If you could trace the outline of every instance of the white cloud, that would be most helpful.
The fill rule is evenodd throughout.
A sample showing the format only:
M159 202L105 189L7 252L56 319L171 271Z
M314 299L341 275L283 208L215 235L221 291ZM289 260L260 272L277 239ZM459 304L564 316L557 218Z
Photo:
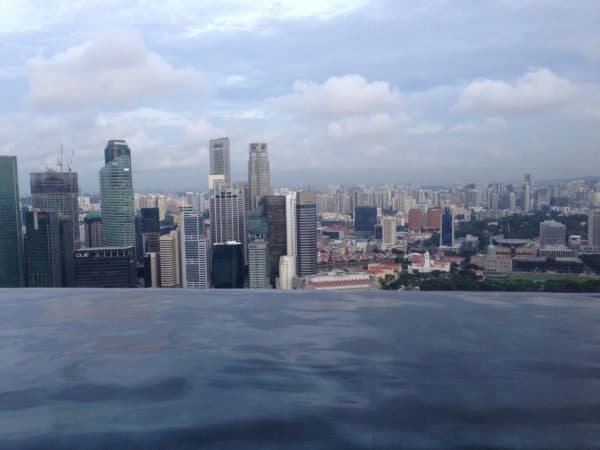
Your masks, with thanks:
M308 82L300 81L294 82L293 93L270 100L276 108L295 113L299 113L307 116L328 117L342 117L393 110L399 108L401 103L401 95L397 90L384 81L370 82L360 75L351 74L338 77L331 77L323 83Z
M468 122L455 125L448 128L448 133L491 133L501 131L507 129L508 125L505 119L501 117L491 117L479 122Z
M137 35L118 35L91 40L68 49L49 58L32 58L27 61L27 66L31 72L30 89L27 99L32 105L50 108L76 109L91 106L128 106L148 99L172 94L185 89L189 92L201 87L202 79L198 72L189 68L177 69L168 64L161 56L147 49Z
M379 113L369 117L361 117L353 116L329 123L327 130L329 136L335 139L348 139L357 137L374 136L389 132L394 128L395 120L389 114Z
M505 81L484 79L471 82L463 90L455 107L458 110L482 109L496 111L524 111L548 109L560 106L576 100L579 94L577 88L568 80L557 75L548 69L543 68L526 73L512 84Z

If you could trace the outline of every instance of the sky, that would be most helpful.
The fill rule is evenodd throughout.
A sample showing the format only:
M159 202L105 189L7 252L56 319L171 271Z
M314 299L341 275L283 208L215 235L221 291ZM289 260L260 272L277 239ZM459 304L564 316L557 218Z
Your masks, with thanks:
M29 173L55 167L62 144L66 161L78 172L82 192L97 192L104 147L108 139L126 139L132 151L134 187L137 191L203 191L207 183L209 138L230 137L233 180L246 180L249 142L268 142L272 183L276 186L350 184L437 184L459 182L517 181L528 171L538 180L600 175L600 4L595 0L460 0L274 0L156 0L0 0L0 154L17 155L22 193L28 193Z

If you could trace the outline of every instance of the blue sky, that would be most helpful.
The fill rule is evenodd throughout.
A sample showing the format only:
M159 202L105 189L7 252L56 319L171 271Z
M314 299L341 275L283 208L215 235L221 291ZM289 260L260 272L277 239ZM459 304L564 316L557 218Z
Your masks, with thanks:
M600 6L596 1L549 1L354 0L154 1L78 0L62 1L0 0L0 153L19 156L22 190L27 193L28 173L54 165L61 143L69 160L72 148L76 149L73 166L79 173L83 191L98 191L97 172L103 162L103 148L107 139L124 138L131 144L136 190L202 190L206 188L207 142L211 137L230 136L234 179L245 180L248 143L256 140L269 142L273 184L402 183L434 184L456 181L511 181L530 171L537 179L597 175L600 169Z

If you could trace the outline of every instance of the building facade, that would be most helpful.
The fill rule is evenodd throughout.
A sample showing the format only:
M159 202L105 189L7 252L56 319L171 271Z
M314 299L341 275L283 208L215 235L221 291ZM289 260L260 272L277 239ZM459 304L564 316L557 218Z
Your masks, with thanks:
M216 184L211 192L210 204L211 230L211 241L213 244L218 243L224 243L230 241L240 242L245 247L247 240L245 204L245 199L243 193L238 189L232 188L224 184Z
M268 195L270 191L270 171L267 146L267 143L250 143L249 148L248 175L249 205L249 210L257 209L263 196Z
M222 175L225 183L229 185L231 183L230 168L230 145L229 138L223 137L224 138L213 139L209 141L209 154L210 170L209 175Z
M454 246L454 237L455 233L454 226L454 216L453 209L447 206L443 208L443 212L441 218L441 224L440 245L446 247L450 247Z
M269 249L270 282L274 286L279 275L279 261L282 255L286 255L287 250L286 219L286 196L278 196L270 195L262 197L261 205L267 224L267 238Z
M100 171L100 186L103 239L103 245L109 247L136 247L135 220L135 207L129 146L123 141L109 141L105 154L107 158L106 164ZM118 147L114 142L119 142Z
M309 275L313 275L317 273L317 226L316 203L316 197L314 193L308 192L298 192L296 200L296 225L297 237L296 241L297 245L296 266L297 275L301 277Z
M231 241L223 243L215 243L213 246L213 256L212 273L213 287L219 289L238 289L243 287L245 278L244 269L244 261L243 248L240 242Z
M390 216L386 216L382 218L382 246L392 246L396 244L397 240L397 234L396 236L397 228L397 222L395 217Z
M248 286L252 289L257 289L268 288L270 285L270 270L268 256L268 247L267 242L262 239L255 239L248 244Z
M189 207L181 208L179 225L180 237L179 235L181 260L182 287L187 288L193 288L208 289L210 286L210 255L211 247L208 239L203 232L203 215Z
M30 185L32 200L32 207L40 211L51 212L56 212L62 217L66 218L72 223L73 236L73 240L75 248L79 248L80 244L79 223L79 216L78 193L79 193L77 172L64 172L46 171L48 172L34 173L30 173Z
M21 219L17 164L16 156L0 156L0 287L20 287L24 285L24 252Z
M179 248L179 233L176 231L169 232L171 233L160 236L160 250L159 259L161 287L170 288L181 287L180 253Z
M357 206L354 211L354 228L357 232L368 235L374 235L374 228L377 223L377 208L373 206Z
M565 245L566 239L566 226L563 224L554 220L545 220L547 221L540 222L539 229L540 246L546 246Z
M588 245L594 248L600 248L600 209L591 210L588 216Z
M134 288L137 284L137 278L135 254L135 248L131 246L129 247L111 247L89 248L82 249L75 251L75 278L77 287L127 288Z

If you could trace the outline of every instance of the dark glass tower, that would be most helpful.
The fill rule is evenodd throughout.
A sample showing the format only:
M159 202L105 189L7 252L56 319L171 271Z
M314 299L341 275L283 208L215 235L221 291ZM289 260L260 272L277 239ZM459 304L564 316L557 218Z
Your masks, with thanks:
M242 288L244 283L244 257L242 244L237 242L227 242L225 243L217 243L213 245L213 254L212 279L214 288L222 288L227 289Z
M105 155L105 164L107 164L115 159L120 156L125 155L131 160L131 152L126 141L124 140L109 140L106 145L104 153Z
M30 184L32 199L32 207L40 211L53 212L58 213L60 217L67 218L71 223L74 245L79 248L80 240L79 230L78 181L77 173L73 172L62 172L46 171L48 172L34 173L30 173Z
M377 208L372 206L357 206L355 209L354 226L355 230L363 234L369 235L373 235L374 231L374 228L377 223Z
M77 287L112 287L131 288L136 287L137 279L135 255L135 251L134 247L102 247L98 248L86 248L75 251L75 281Z
M26 212L25 216L26 234L25 249L27 265L27 285L30 287L62 287L62 262L61 253L60 222L58 213L33 210Z
M24 285L24 256L19 199L18 177L17 170L17 161L15 156L0 156L0 287L19 287Z
M316 197L314 193L308 192L298 192L296 200L296 221L297 251L297 259L296 267L298 276L303 277L309 275L317 274L317 228Z
M444 207L441 219L441 237L440 241L441 246L450 247L454 245L454 216L453 211L451 207Z
M275 285L276 278L279 276L279 261L282 256L287 254L286 217L286 200L285 196L264 196L260 203L267 225L268 257L269 261L270 279L271 284Z

